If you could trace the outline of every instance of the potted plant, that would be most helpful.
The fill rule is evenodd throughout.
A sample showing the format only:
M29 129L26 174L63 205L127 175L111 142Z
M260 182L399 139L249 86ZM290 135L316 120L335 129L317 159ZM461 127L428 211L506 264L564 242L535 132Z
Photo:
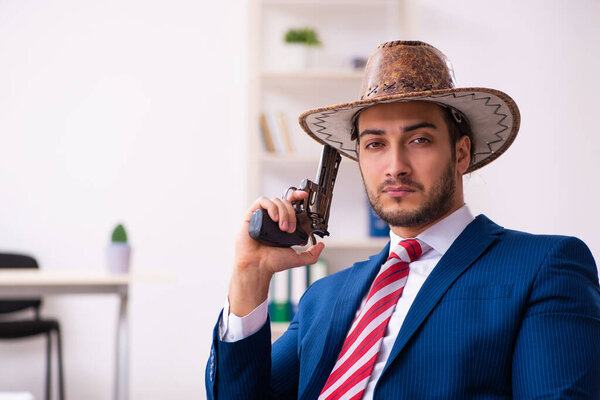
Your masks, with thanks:
M299 29L290 29L286 32L285 36L284 41L289 44L291 43L302 44L306 46L318 46L323 45L319 39L315 30L311 28L301 28Z
M291 69L305 69L311 66L311 56L314 49L321 46L322 44L315 30L311 28L303 27L305 28L289 29L285 32L284 41L288 50L288 53L286 58Z
M109 273L128 273L130 264L131 252L131 248L128 242L126 230L122 224L118 224L113 230L111 238L111 242L107 248L107 260Z

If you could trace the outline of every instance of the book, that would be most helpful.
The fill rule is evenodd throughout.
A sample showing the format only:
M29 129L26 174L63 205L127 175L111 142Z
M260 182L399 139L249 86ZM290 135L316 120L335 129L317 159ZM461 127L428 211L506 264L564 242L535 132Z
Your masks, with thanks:
M270 130L275 153L279 154L283 154L285 150L284 149L284 144L275 116L271 113L266 113L266 122Z
M327 276L328 274L328 264L324 259L320 258L316 263L309 266L308 269L308 284L309 286L318 280Z
M273 153L276 151L271 130L265 114L261 113L259 118L260 120L260 124L261 130L267 151Z
M272 322L286 322L290 321L291 312L290 295L290 270L275 273L271 282L270 292L271 292L269 304L269 314Z
M369 237L384 237L389 236L389 232L390 230L389 225L380 219L371 208L370 204L368 204L369 214Z
M279 112L276 117L277 121L278 133L281 139L285 152L292 155L294 151L286 121L283 113Z
M298 310L298 304L302 296L306 290L308 286L308 275L307 273L308 269L306 265L301 267L293 268L290 270L291 274L291 288L290 292L291 314L292 319Z

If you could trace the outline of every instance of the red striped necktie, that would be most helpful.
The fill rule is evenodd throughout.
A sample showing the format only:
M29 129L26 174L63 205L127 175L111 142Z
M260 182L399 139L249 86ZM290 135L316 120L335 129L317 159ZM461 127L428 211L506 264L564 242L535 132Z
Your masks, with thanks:
M386 262L382 266L372 285L363 308L351 326L335 365L320 395L318 400L335 400L339 399L350 400L360 399L366 388L377 358L389 320L402 293L409 274L409 264L417 259L431 247L416 239L408 239L402 241L394 248Z

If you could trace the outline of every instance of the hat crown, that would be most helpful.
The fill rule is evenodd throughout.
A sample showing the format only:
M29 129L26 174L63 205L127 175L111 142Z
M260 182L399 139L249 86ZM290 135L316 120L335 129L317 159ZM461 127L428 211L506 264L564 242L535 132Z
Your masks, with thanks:
M468 123L472 136L473 156L467 172L476 170L498 158L513 142L518 132L520 124L520 114L517 106L513 99L505 93L498 90L480 87L456 88L453 69L447 57L440 51L427 43L416 41L394 41L380 44L371 55L367 63L360 100L309 110L300 115L299 122L304 131L320 143L332 146L340 153L355 161L359 159L353 134L356 127L356 119L362 110L375 105L384 103L414 101L426 101L445 106L460 113Z
M394 41L380 44L370 56L366 66L361 92L361 100L442 89L455 89L455 80L452 65L446 56L436 48L426 43L418 41Z

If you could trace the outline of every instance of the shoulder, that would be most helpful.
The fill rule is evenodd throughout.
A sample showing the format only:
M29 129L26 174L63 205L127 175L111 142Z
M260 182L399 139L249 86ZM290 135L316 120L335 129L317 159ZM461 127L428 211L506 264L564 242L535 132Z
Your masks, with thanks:
M571 256L578 257L585 256L583 257L592 256L588 247L581 239L572 236L541 234L535 234L514 230L506 229L500 240L502 245L526 252L545 254L559 254L567 257Z
M524 279L528 277L532 279L542 270L547 269L550 264L562 265L562 268L581 271L587 276L597 275L596 264L588 247L577 237L558 235L536 234L501 227L481 214L467 227L457 240L462 242L457 248L467 252L471 249L477 248L477 242L489 242L489 246L480 255L476 264L479 269L500 270L512 275L518 275Z
M580 247L582 246L587 247L583 241L576 237L570 236L547 234L537 234L521 231L509 229L505 229L501 239L507 241L512 245L522 247L542 247L551 248L555 246L569 246Z
M558 251L563 252L573 252L578 255L590 253L589 249L585 243L577 237L560 235L542 234L536 234L502 227L496 224L482 214L475 219L474 224L478 224L490 226L498 233L496 247L503 250L511 250L517 252L524 252L541 255Z
M580 239L572 236L541 234L534 234L516 230L501 228L501 233L497 236L497 240L490 248L483 258L495 264L502 263L505 269L521 276L530 276L537 280L542 275L550 273L556 278L563 276L564 280L577 280L582 279L597 287L598 283L598 272L595 260L588 246ZM576 275L577 279L573 279Z

